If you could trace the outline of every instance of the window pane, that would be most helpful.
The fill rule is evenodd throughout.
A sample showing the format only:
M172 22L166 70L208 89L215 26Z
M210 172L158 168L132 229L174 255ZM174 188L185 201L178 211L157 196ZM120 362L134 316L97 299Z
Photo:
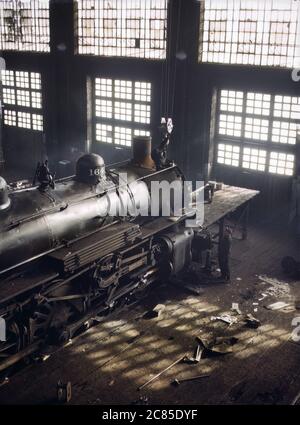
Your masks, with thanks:
M247 114L262 115L268 116L270 113L270 107L271 95L267 94L257 93L253 93L249 92L251 93L247 93L246 112Z
M244 0L240 1L230 0L206 0L200 3L202 9L200 27L199 61L204 62L285 67L291 68L298 67L300 63L299 44L300 2L291 0Z
M259 149L251 148L244 148L243 151L243 159L242 164L243 168L260 171L265 171L266 161L267 152L268 151Z
M112 101L105 99L100 99L96 98L95 103L95 113L97 117L110 118L112 118Z
M282 175L293 175L294 169L295 148L297 137L300 127L300 97L273 95L269 93L246 92L222 89L219 92L219 102L217 110L218 115L217 120L219 124L216 136L218 142L217 153L217 163L238 166L251 170L274 173ZM243 158L233 158L233 149L241 150ZM275 152L277 144L286 145L286 152Z
M43 117L41 113L42 107L41 74L33 72L21 71L5 70L1 72L2 82L2 91L4 107L4 125L15 126L22 128L31 129L38 131L43 131Z
M266 141L268 140L268 132L269 122L270 121L257 118L250 118L246 117L245 124L245 137L251 139Z
M13 106L16 102L15 97L15 91L14 89L6 88L4 86L3 91L3 102L7 104L12 104Z
M218 147L217 162L220 164L235 166L239 166L240 147L236 146L235 146L227 144L219 144Z
M31 128L31 114L26 112L22 112L18 111L17 115L18 119L18 127L29 129Z
M112 143L113 139L113 127L110 125L96 123L96 140L100 142L107 143Z
M219 127L219 134L222 135L232 136L236 137L240 137L241 135L242 122L242 118L239 116L220 114Z
M295 158L293 154L282 153L276 152L270 152L270 157L269 172L278 174L283 175L292 176L294 172L294 166Z
M7 125L12 126L16 126L16 111L10 110L4 110L4 124Z
M132 136L132 129L123 127L115 127L115 144L123 146L131 146Z
M151 83L147 82L115 79L95 78L94 83L94 94L95 99L94 108L95 130L95 140L99 142L110 143L122 146L131 146L132 138L133 135L150 135L149 127L151 120ZM124 126L120 124L124 121Z
M276 117L300 120L300 97L282 96L275 96L274 111L274 116Z
M49 0L20 0L16 1L6 0L1 0L0 5L0 50L12 50L25 51L46 52L50 52L50 38L49 15Z
M79 54L88 54L106 56L120 56L155 59L166 59L167 0L76 0L76 20L77 50Z
M243 109L243 92L225 90L221 90L220 107L221 111L224 111L241 113Z
M32 126L33 130L37 130L42 131L43 129L43 116L38 114L32 114Z
M274 121L273 123L272 134L272 142L279 143L296 145L297 128L297 124L292 122L280 121Z

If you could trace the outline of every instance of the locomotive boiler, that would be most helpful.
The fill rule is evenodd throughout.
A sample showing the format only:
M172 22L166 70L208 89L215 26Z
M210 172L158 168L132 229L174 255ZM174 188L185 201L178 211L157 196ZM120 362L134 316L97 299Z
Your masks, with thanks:
M0 372L48 344L62 343L93 323L95 319L99 320L118 308L136 300L139 294L152 282L167 278L185 268L190 262L193 231L185 226L185 219L192 213L185 210L175 211L173 199L162 194L154 200L151 190L153 182L177 183L177 188L184 186L184 177L178 166L170 162L154 163L151 154L151 138L138 137L133 140L133 159L107 167L100 155L86 154L77 161L75 176L54 182L46 164L40 167L36 177L40 184L25 189L10 191L4 179L0 178L0 318L5 327L5 337L0 343ZM165 216L162 211L169 207L169 215ZM153 217L153 206L158 213Z

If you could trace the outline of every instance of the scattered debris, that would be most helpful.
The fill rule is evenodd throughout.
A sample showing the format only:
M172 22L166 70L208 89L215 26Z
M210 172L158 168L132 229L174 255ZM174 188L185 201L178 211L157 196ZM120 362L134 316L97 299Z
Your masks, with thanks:
M51 356L50 354L38 353L38 354L32 357L33 361L37 363L46 362Z
M240 309L239 308L239 304L237 303L232 303L232 305L231 310L237 312L237 314L241 315L242 313Z
M241 281L243 279L239 277L236 278L237 281Z
M145 313L143 316L144 319L151 319L159 317L165 308L165 305L161 304L157 304L153 309Z
M259 310L256 308L254 308L254 312L257 312Z
M9 383L9 379L10 378L6 377L1 381L0 382L0 387L5 385Z
M142 385L137 388L138 392L139 391L141 390L150 384L155 380L157 379L164 373L182 361L187 356L185 355L183 356L182 356L178 359L172 363L166 368L154 376Z
M295 397L291 403L291 405L295 405L300 404L298 402L300 399L300 393L298 393L296 397Z
M260 294L263 296L257 300L260 301L261 301L268 296L268 295L264 293Z
M258 277L263 283L271 285L268 289L264 291L266 293L265 294L273 296L279 298L283 296L287 296L290 297L290 288L288 283L280 281L274 278L271 278L263 275L258 276Z
M199 380L197 379L207 378L211 376L209 375L205 374L207 375L200 375L188 378L180 379L180 380L176 378L170 383L173 385L178 386L182 383L190 381Z
M252 314L247 314L245 320L248 327L256 329L260 326L261 326L261 324L259 320L255 318Z
M238 341L238 339L234 337L217 337L209 341L202 339L199 337L197 337L198 342L202 345L208 354L214 353L217 354L225 354L233 352L233 348L232 348Z
M41 357L41 361L43 362L47 361L50 357L50 355L44 355Z
M199 363L200 359L201 361L202 354L204 350L203 344L200 344L198 340L198 344L195 350L194 357L191 357L185 356L183 360L186 363L193 363L191 364Z
M253 302L252 305L258 306L260 304L257 302Z
M290 306L291 305L285 302L279 301L274 303L267 305L269 306L265 306L265 308L268 308L266 309L274 311L276 310L280 310L282 309Z
M219 320L226 323L230 326L234 323L235 323L239 320L237 318L227 313L225 313L219 316L211 316L211 321Z
M139 399L131 403L133 405L149 405L149 400L147 396L140 396Z
M63 383L60 381L58 381L57 386L57 398L58 402L63 403L68 403L71 399L71 382Z
M233 348L232 347L237 343L238 339L234 337L228 338L218 337L217 339L216 337L215 343L210 347L210 351L214 352L212 353L225 354L233 352Z

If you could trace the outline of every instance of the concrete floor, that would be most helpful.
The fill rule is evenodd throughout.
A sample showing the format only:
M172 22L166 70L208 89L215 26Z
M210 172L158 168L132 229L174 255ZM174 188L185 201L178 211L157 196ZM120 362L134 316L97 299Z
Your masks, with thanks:
M295 299L300 299L300 282L286 280L280 269L281 258L285 255L295 255L297 247L292 238L282 226L275 229L265 225L250 228L248 241L234 241L232 257L232 283L203 285L204 294L197 296L171 285L152 289L143 302L116 318L91 329L45 361L28 366L9 379L8 383L0 387L0 404L55 404L56 385L59 380L72 382L72 404L129 404L146 395L150 404L289 404L300 391L300 344L291 340L293 318L300 315L300 311L295 309ZM195 337L210 338L214 336L233 336L239 340L233 347L233 352L225 355L204 357L197 365L179 363L141 392L136 388L186 353L192 355L196 344ZM221 321L212 321L211 317L230 311L233 302L238 303L242 314L237 316L238 322L229 326ZM277 286L277 294L258 300L272 285L259 279L259 275L265 275L270 279L277 279L285 284ZM201 374L210 374L206 379L184 383L177 387L169 384L173 379L194 376ZM250 312L262 322L258 329L251 329L245 326L242 316ZM154 319L144 319L143 315L158 303L165 304L165 309L159 317ZM286 310L270 311L264 307L276 301L288 301L292 306Z

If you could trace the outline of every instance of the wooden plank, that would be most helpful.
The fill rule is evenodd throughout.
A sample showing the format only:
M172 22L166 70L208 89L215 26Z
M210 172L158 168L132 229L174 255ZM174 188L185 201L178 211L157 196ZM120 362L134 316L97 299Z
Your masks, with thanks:
M204 206L204 222L203 227L206 228L217 222L224 217L252 199L259 194L259 191L243 188L232 186L223 186L222 190L215 192L212 203L206 204Z

